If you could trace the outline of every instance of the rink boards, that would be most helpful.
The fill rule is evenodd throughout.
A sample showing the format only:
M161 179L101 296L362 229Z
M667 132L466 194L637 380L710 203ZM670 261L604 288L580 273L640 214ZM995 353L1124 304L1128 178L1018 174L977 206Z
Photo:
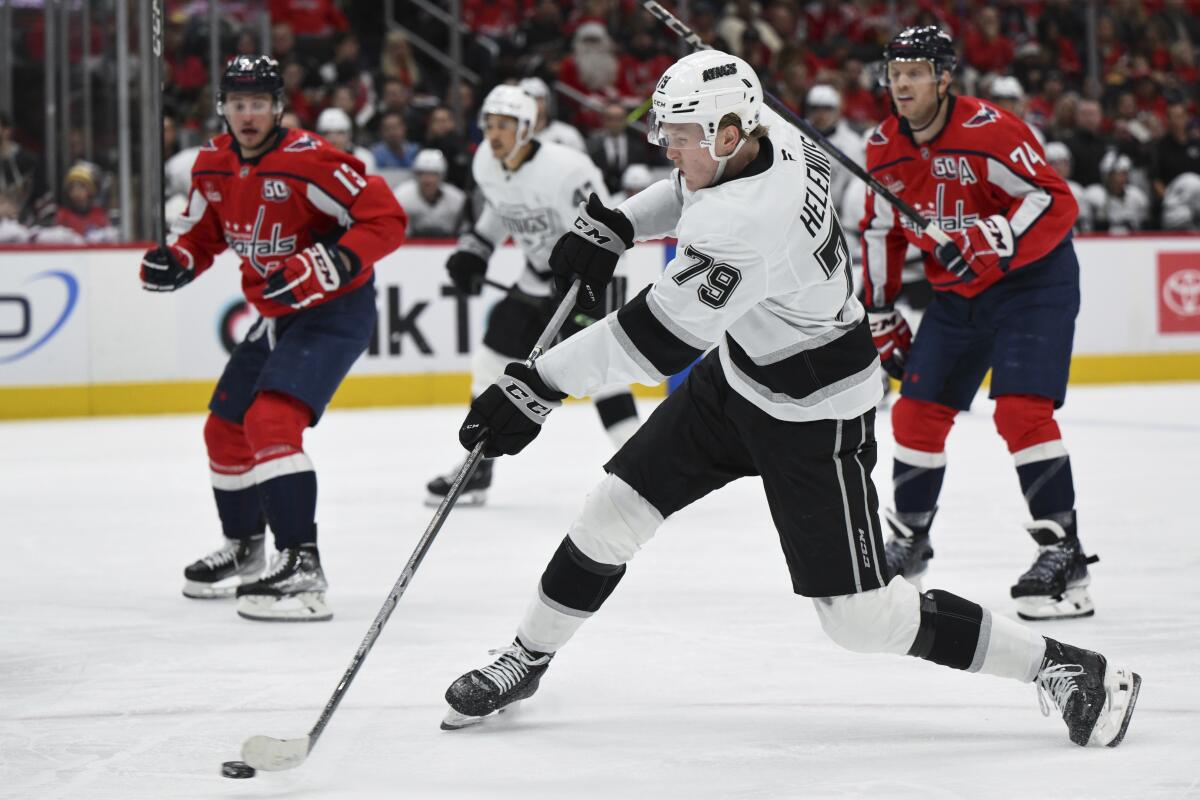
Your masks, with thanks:
M235 256L226 252L207 274L176 294L144 293L137 277L142 248L0 250L0 418L186 412L202 410L229 352L254 318L242 299ZM1125 238L1085 237L1076 242L1082 270L1083 307L1078 319L1071 382L1092 383L1200 380L1200 236L1141 236ZM451 243L409 243L377 265L378 325L369 353L359 360L333 403L342 406L424 405L462 402L468 396L470 349L480 338L487 313L503 293L490 287L478 298L458 299L447 282L444 265ZM659 274L672 249L666 243L646 243L630 251L623 266L630 296ZM521 270L522 256L514 247L502 247L493 258L488 277L509 284Z

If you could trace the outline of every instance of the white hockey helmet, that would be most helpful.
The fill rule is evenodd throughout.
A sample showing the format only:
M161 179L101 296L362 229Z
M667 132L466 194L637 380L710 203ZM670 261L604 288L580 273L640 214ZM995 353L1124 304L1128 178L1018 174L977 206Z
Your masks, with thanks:
M517 120L517 137L515 146L519 148L533 138L538 112L536 101L518 86L502 84L492 89L485 98L480 110L479 123L481 128L485 128L487 115L497 115L513 117Z
M714 150L720 120L729 113L738 115L742 132L749 136L759 125L763 94L758 76L743 59L718 50L701 50L683 57L664 72L652 94L651 107L647 115L648 142L663 147L704 147L719 165L715 182L724 171L725 162L740 149L745 141L744 137L731 154L719 157ZM663 125L671 123L698 123L703 131L697 142L673 140L664 130Z

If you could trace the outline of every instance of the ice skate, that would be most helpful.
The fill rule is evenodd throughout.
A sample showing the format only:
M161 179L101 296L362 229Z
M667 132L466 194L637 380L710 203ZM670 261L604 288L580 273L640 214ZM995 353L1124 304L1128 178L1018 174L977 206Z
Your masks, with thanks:
M1060 619L1093 616L1094 606L1087 590L1090 580L1088 564L1098 561L1098 556L1086 556L1077 537L1068 536L1062 525L1052 520L1039 520L1027 525L1027 530L1040 547L1036 560L1011 589L1011 596L1016 600L1019 617L1026 620Z
M240 586L237 590L237 613L244 618L262 621L323 621L332 618L332 612L325 600L327 585L316 546L311 544L277 551L270 567L256 582Z
M488 652L499 657L489 665L461 676L448 688L445 697L451 707L441 725L442 730L455 730L476 724L489 714L513 709L522 701L535 693L553 655L528 650L515 639L511 646Z
M1038 691L1039 705L1044 716L1049 716L1051 704L1059 710L1068 728L1071 741L1082 747L1091 744L1115 747L1121 743L1128 727L1140 689L1141 679L1137 673L1112 665L1100 654L1061 643L1047 637L1045 658L1035 681Z
M239 585L255 581L265 566L264 551L264 534L243 539L226 539L223 547L198 560L185 568L185 585L182 592L185 597L196 599L213 599L233 597Z
M486 500L487 490L490 486L492 479L493 460L484 458L480 461L474 472L465 482L456 505L463 506L481 506ZM458 467L444 475L436 477L427 484L426 505L433 507L439 506L449 492L462 464Z
M928 513L928 521L923 525L911 525L901 521L897 512L890 509L884 509L884 517L893 534L885 546L885 558L889 576L901 575L921 591L923 576L934 553L929 538L928 531L936 510Z

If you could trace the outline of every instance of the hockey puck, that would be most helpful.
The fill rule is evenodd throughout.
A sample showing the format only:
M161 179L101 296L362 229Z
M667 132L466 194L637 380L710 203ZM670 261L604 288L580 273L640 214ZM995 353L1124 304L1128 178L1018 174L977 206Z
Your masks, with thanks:
M221 773L223 777L238 779L253 778L256 774L256 769L242 761L229 761L223 763Z

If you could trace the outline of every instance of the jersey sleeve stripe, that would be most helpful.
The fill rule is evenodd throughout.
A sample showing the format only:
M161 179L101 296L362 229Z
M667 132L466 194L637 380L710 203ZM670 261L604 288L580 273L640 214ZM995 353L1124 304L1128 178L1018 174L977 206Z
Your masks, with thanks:
M186 211L175 224L171 232L177 238L188 233L203 219L208 207L207 199L201 191L193 189L191 193Z
M765 397L775 402L789 402L811 406L871 378L878 363L878 355L873 345L865 317L849 332L820 346L765 365L759 365L729 333L725 335L730 361L744 381Z
M1053 204L1053 196L1044 188L1013 171L1007 166L994 159L988 159L988 181L1012 197L1020 199L1019 208L1009 219L1015 238L1019 239L1033 228L1034 224L1049 211Z
M314 183L310 182L307 184L306 197L318 210L327 215L336 219L341 227L349 229L354 223L354 219L350 214L348 208L340 203Z
M885 163L881 164L870 169L869 172L872 173L878 172L900 163L915 160L910 156L905 156Z
M613 329L618 341L629 356L651 374L659 376L659 381L686 368L706 350L682 339L661 323L648 304L647 297L651 287L647 287L618 311Z

